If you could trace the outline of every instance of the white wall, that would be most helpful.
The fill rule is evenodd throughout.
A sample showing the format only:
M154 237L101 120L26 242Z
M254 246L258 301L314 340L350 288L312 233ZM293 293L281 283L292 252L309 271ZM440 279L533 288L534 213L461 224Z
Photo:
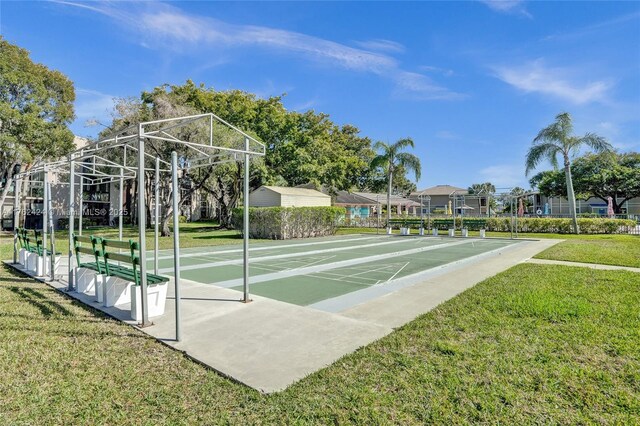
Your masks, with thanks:
M258 188L255 192L250 193L249 200L249 206L254 207L268 207L281 206L281 198L280 194L276 192L266 188Z
M331 206L331 197L320 197L297 195L281 195L281 207L301 207L324 206Z

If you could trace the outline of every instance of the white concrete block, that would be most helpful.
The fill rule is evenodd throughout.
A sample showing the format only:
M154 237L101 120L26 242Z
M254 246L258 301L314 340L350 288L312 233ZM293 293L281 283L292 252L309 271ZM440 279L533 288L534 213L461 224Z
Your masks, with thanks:
M462 231L462 236L464 237L468 237L468 230L467 228L463 228Z
M432 231L432 235L434 236L438 236L439 234L438 235L438 230L437 228L433 228Z
M76 269L76 291L79 293L92 294L96 294L96 284L98 279L100 279L101 275L97 274L97 272L91 269L81 267Z
M105 284L108 277L105 275L97 275L95 283L95 300L100 303L104 305L104 301L106 296L106 286Z
M31 272L34 273L36 272L38 262L38 258L40 257L38 254L29 252L27 255L26 260L26 269Z
M117 277L112 276L108 276L105 281L103 292L103 305L106 307L114 306L131 302L131 294L133 283Z
M480 238L485 238L486 236L486 230L484 229L480 229Z
M168 283L166 282L161 284L147 285L148 317L156 317L164 314L167 293ZM141 298L142 293L140 286L133 286L131 305L131 318L137 321L142 319Z
M23 265L21 266L26 266L27 259L27 255L28 253L26 249L22 248L20 248L18 254L18 258L19 264Z
M424 236L425 232L424 228L420 227L419 230L419 234L420 236Z
M47 258L47 262L44 266L44 271L45 275L49 276L51 273L51 257L50 254ZM57 255L56 257L55 255L54 274L58 276L60 265L61 259L61 255Z
M448 229L448 236L450 237L454 237L455 235L455 229Z

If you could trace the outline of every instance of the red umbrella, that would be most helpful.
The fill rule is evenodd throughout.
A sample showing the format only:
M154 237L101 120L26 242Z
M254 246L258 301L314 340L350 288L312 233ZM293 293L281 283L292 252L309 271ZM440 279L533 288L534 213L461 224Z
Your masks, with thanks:
M613 200L611 196L607 197L608 204L607 209L607 214L610 218L615 216L614 210L613 207Z
M522 217L524 214L524 209L523 200L521 197L519 200L519 204L518 211L517 213L519 217Z

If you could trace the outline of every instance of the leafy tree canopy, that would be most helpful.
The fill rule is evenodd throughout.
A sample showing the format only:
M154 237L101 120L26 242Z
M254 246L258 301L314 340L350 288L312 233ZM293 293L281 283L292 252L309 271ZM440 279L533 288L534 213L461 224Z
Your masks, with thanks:
M16 165L22 164L24 170L39 162L60 158L73 149L73 133L66 127L74 118L73 104L75 97L73 83L64 75L58 71L51 70L41 64L34 63L26 50L10 43L0 36L0 181L7 179L0 203L2 205Z
M605 152L598 154L587 154L574 160L572 169L575 191L579 198L585 199L591 197L596 197L606 202L608 197L612 197L614 202L614 209L617 213L621 212L622 205L628 200L640 196L640 153L634 152L626 153ZM537 186L542 194L548 196L567 196L564 170L542 172L534 176L530 182L533 186Z

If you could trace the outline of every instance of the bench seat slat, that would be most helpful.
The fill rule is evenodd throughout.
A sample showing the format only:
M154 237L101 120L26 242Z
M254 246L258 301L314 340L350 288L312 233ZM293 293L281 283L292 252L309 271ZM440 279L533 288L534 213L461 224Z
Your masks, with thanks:
M103 246L107 247L118 248L131 249L131 242L127 241L113 240L103 239L102 242Z
M132 258L130 254L128 255L119 253L115 253L105 252L104 255L105 259L123 262L131 264L136 260Z

